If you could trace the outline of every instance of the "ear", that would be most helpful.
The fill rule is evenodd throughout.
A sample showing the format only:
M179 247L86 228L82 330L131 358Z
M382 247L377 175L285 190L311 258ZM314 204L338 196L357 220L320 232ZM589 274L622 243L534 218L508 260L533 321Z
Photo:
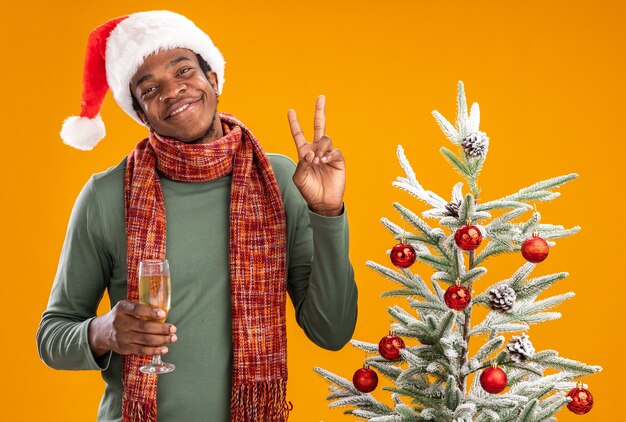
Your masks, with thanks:
M145 126L149 126L149 122L145 115L143 111L137 111L136 113L139 118Z
M218 80L216 72L212 71L208 71L207 74L207 78L213 89L216 93L216 95L219 95L218 90Z

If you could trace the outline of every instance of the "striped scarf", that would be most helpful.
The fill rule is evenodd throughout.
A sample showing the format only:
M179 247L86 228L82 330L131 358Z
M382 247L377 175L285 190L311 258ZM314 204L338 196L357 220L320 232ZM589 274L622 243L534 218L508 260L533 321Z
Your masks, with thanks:
M187 182L206 182L232 174L230 206L230 243L229 247L232 313L233 364L231 405L231 420L239 422L282 421L287 420L286 389L287 374L286 357L285 288L286 225L283 205L273 171L258 142L249 130L233 116L221 112L220 116L226 136L206 144L188 144L151 133L150 137L140 142L128 157L125 178L125 198L128 276L127 281L127 300L138 301L138 264L143 259L166 258L166 218L164 201L157 170L171 180ZM150 356L130 355L124 357L122 415L123 422L151 422L157 420L157 376L140 373L139 367L150 362Z

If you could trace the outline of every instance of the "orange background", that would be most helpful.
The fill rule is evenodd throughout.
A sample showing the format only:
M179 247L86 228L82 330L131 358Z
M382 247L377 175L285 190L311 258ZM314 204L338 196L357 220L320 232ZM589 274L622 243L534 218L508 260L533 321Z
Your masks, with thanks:
M41 313L45 307L74 198L90 175L116 164L146 132L130 119L107 97L102 113L109 135L91 154L65 147L57 135L63 118L79 111L83 52L89 31L111 17L145 9L168 8L189 16L212 37L227 59L226 84L219 108L237 115L252 129L268 151L296 155L285 115L289 107L298 110L304 128L311 134L315 96L327 94L328 133L345 154L349 169L346 200L351 226L351 255L360 291L356 339L377 343L389 328L386 307L404 299L379 299L379 294L393 286L364 266L368 258L386 264L385 251L395 243L378 222L383 215L398 221L391 204L395 199L416 211L424 211L424 204L391 187L391 181L401 173L395 155L396 144L402 143L422 185L448 199L457 176L438 153L439 146L448 144L429 113L435 108L453 120L457 79L465 82L469 102L479 101L482 113L481 128L491 137L491 151L480 180L483 201L501 197L539 180L576 171L582 176L562 189L562 198L539 206L544 222L584 228L579 234L560 241L534 275L567 270L571 276L550 290L553 294L573 289L578 295L558 308L564 318L533 327L529 333L537 350L554 348L564 356L605 367L602 373L586 378L597 402L585 421L615 420L622 406L623 336L618 316L624 278L621 264L623 187L625 69L624 24L626 8L622 1L432 2L412 1L247 1L189 2L142 1L74 2L13 2L3 7L2 42L2 133L1 173L3 238L0 295L4 331L0 341L0 419L10 421L94 421L103 384L97 372L60 372L49 369L36 357L35 334ZM293 421L339 421L356 419L326 408L326 383L312 372L318 365L349 378L360 365L364 354L349 346L336 353L320 350L303 336L290 313L289 343L290 399L294 404ZM523 261L517 255L488 261L489 274L474 288L478 290L513 273ZM557 415L561 421L580 420L564 409ZM415 269L427 280L431 269L417 265ZM373 394L382 399L389 396L379 389Z

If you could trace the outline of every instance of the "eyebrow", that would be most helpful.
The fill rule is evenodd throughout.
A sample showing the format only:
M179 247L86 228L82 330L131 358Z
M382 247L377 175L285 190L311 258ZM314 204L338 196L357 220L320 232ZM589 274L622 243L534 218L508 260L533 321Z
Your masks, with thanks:
M178 58L173 60L166 64L165 69L175 66L179 63L185 61L191 61L190 57L182 56ZM145 82L145 81L153 78L153 74L147 74L143 76L136 82L135 86L138 87L141 83Z
M182 56L169 62L165 67L167 68L172 67L183 61L191 61L190 57Z

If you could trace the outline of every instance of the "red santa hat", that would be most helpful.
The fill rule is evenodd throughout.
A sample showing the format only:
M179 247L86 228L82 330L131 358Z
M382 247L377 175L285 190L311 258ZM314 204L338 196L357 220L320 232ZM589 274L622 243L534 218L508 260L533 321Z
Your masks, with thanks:
M224 82L225 60L213 43L210 37L184 16L168 11L149 11L116 18L94 29L89 36L83 74L83 89L80 116L73 116L65 119L60 135L65 143L80 150L91 150L105 135L105 126L99 114L106 92L110 89L118 105L131 117L139 123L143 124L134 110L129 85L132 78L147 56L155 52L175 48L186 48L202 56L217 75L219 93L221 94Z

